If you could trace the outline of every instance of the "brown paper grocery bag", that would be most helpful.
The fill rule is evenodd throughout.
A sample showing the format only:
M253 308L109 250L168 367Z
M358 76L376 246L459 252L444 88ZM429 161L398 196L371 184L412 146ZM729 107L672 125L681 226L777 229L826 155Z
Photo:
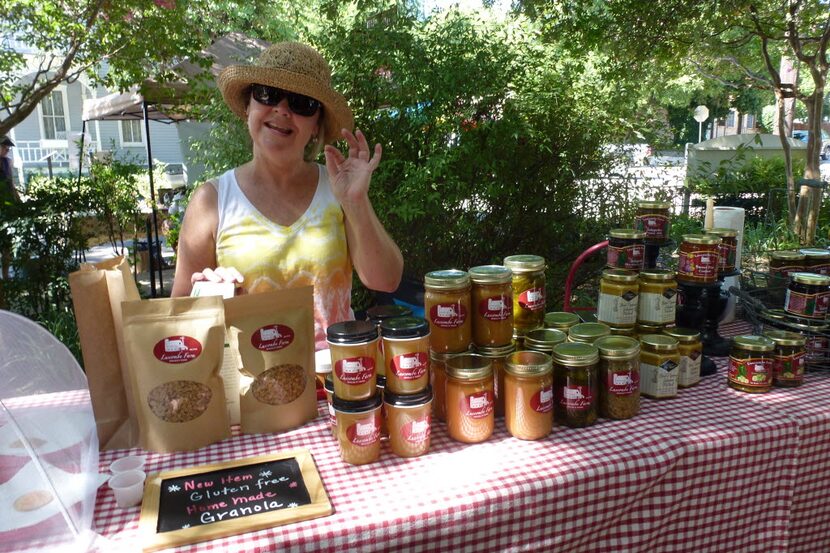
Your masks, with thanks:
M139 300L140 296L128 263L123 255L97 264L82 264L79 270L69 275L69 281L82 352L99 439L99 445L102 450L136 447L139 439L137 423L133 408L123 339L121 302Z

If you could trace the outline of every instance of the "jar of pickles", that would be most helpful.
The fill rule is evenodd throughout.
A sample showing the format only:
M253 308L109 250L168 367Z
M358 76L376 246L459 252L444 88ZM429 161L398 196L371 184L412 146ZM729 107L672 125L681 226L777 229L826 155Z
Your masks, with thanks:
M512 354L506 359L505 391L505 425L509 433L516 438L527 440L541 439L551 433L553 421L553 390L552 361L549 355L541 352L521 351Z
M327 329L327 341L330 349L335 396L347 401L356 401L370 398L375 394L379 336L377 326L367 321L346 321L330 325Z
M734 272L736 268L737 244L737 230L725 228L713 228L705 231L705 234L710 235L717 236L721 241L718 252L719 256L719 261L718 272L722 274L728 274Z
M504 346L475 347L474 352L489 359L492 363L492 367L494 383L495 404L494 408L496 417L504 416L505 410L505 393L504 389L505 383L505 362L507 357L518 349L511 343Z
M389 434L389 442L392 453L400 457L416 457L427 453L430 447L431 425L431 406L433 398L432 388L428 386L423 390L414 394L406 395L394 394L387 391L384 395L384 403Z
M639 273L639 293L637 323L641 324L662 325L675 322L677 301L677 283L674 272L666 270L649 269Z
M699 331L692 329L676 327L663 329L663 333L668 336L675 338L678 342L678 352L680 359L678 370L678 387L684 388L693 386L700 382L700 373L703 351L700 335Z
M640 369L640 387L642 395L657 399L674 397L677 395L678 371L680 360L678 349L678 340L670 336L654 334L641 336Z
M775 345L773 360L773 385L783 387L796 387L803 384L806 361L806 346L807 338L801 334L780 330L765 331L764 336L772 340Z
M679 251L677 279L686 282L705 284L714 283L717 279L719 263L719 251L721 240L718 236L689 234L684 236Z
M425 277L425 313L430 326L430 348L438 352L451 353L466 351L472 340L472 327L470 318L471 302L471 281L467 272L452 269L429 272Z
M487 265L469 268L469 273L472 283L472 329L473 343L477 346L502 346L508 344L512 341L513 329L513 308L512 271L504 266L492 265Z
M420 392L429 385L429 355L430 339L429 326L426 320L418 317L399 317L384 320L381 324L381 331L387 365L386 376L386 390L396 394L412 394Z
M349 401L333 396L333 406L336 417L336 431L341 458L347 463L357 465L372 463L378 459L380 451L381 415L382 398L380 392L368 398L356 401Z
M479 355L467 353L451 356L446 362L446 391L447 431L450 437L463 443L476 443L488 440L494 429L494 385L491 360Z
M597 339L604 336L610 335L611 331L608 325L601 323L581 323L576 325L575 325L569 329L568 338L570 342L578 342L591 344Z
M773 383L773 370L775 345L772 340L763 336L745 335L734 337L730 353L728 371L728 385L737 390L752 393L761 393L770 391Z
M545 314L544 321L544 327L557 329L567 333L570 328L571 327L582 322L576 313L568 312L550 312Z
M805 255L804 266L804 272L806 272L823 275L830 275L830 251L823 249L803 249L799 252Z
M803 272L805 267L806 256L802 253L794 251L778 251L776 252L771 252L769 256L769 272L771 276L782 279L785 282L787 282L791 273L799 272Z
M634 228L645 233L645 241L649 243L663 244L669 240L670 228L670 205L668 202L650 201L639 201L637 204L637 211L634 223Z
M546 301L545 259L535 255L514 255L504 258L504 266L512 270L513 307L514 325L515 333L522 336L529 331L543 326Z
M598 385L599 397L599 412L602 417L612 419L626 419L631 418L639 412L640 404L640 372L639 363L640 343L636 339L619 336L607 336L597 340L594 344L600 353Z
M785 298L784 309L789 314L804 318L821 320L826 319L830 305L830 276L820 275L803 272L799 272L790 274L790 280Z
M597 417L597 408L598 380L597 369L599 358L599 351L594 345L585 343L564 343L556 346L553 351L554 373L554 419L559 423L572 427L583 427L595 424Z
M612 327L634 328L637 320L639 290L638 277L636 273L620 269L605 269L602 274L597 312L597 320Z
M544 328L531 331L525 336L524 343L524 349L546 353L550 355L556 345L567 341L567 334L560 330L548 328Z
M607 248L607 267L638 271L643 268L645 253L645 248L644 241L646 233L642 231L631 229L613 229L609 231L609 244Z

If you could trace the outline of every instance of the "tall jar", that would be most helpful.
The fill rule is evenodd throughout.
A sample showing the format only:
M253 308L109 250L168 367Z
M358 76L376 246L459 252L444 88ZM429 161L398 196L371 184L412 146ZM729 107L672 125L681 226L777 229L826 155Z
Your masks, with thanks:
M798 333L779 330L766 331L764 336L772 340L775 345L773 364L773 385L781 387L796 387L803 384L806 361L806 337Z
M346 321L330 325L327 329L327 341L330 349L335 396L347 401L363 400L372 397L376 391L376 375L379 337L377 326L367 321Z
M424 298L426 318L429 322L431 335L430 340L431 349L443 353L455 353L467 350L472 340L471 307L471 281L467 272L452 269L431 272L425 275L425 293Z
M504 258L504 265L511 270L513 274L512 278L514 329L516 335L523 336L529 331L543 326L546 300L545 261L542 257L534 255L515 255Z
M677 280L687 282L703 284L716 283L719 263L719 251L721 240L718 236L712 236L691 234L684 235L679 250L679 256L677 276Z
M599 412L602 417L612 419L626 419L634 417L639 411L640 405L640 375L639 362L640 344L638 340L632 338L620 336L609 336L598 339L594 344L599 351L600 358L599 367Z
M769 274L773 277L787 283L791 273L799 272L803 272L805 268L806 256L802 253L795 251L777 251L769 253Z
M442 353L430 350L430 381L434 396L432 404L432 409L433 415L437 420L446 421L446 404L445 400L446 382L446 360L455 354Z
M372 463L378 459L380 452L381 416L382 396L378 393L369 398L357 401L350 401L334 396L333 405L336 417L336 431L341 458L347 463L357 465Z
M680 357L680 361L678 369L678 387L683 388L694 386L700 382L700 371L703 352L703 348L699 331L693 329L676 327L663 329L663 333L668 336L675 338L678 342L678 353Z
M637 271L642 270L644 262L645 252L644 240L647 233L632 229L613 229L609 231L609 244L607 250L607 267Z
M634 328L637 320L639 290L638 277L636 273L620 269L605 269L600 280L600 291L597 312L597 320L602 323L619 328Z
M429 357L430 335L427 321L418 317L400 317L385 320L381 325L381 333L387 360L386 381L386 390L396 394L412 394L420 392L429 385Z
M583 427L593 425L597 420L598 371L599 351L593 344L579 343L564 343L556 346L553 351L554 373L554 419L559 423L571 427Z
M656 399L671 398L677 396L677 389L680 358L678 350L678 340L670 336L654 334L641 336L640 369L640 387L642 395Z
M420 456L428 452L430 446L431 426L431 406L433 398L432 388L428 386L423 390L411 395L401 395L388 392L384 393L384 403L389 434L389 442L391 450L396 456L407 458Z
M506 361L505 392L506 399L505 408L505 425L509 433L514 437L525 440L534 440L542 438L551 433L553 421L553 390L552 361L550 355L540 352L522 351L511 354Z
M472 327L473 343L477 346L501 346L511 343L513 334L513 310L512 271L504 266L492 265L486 265L469 268L469 273L472 283Z
M823 249L801 249L800 252L805 255L804 270L806 272L823 275L830 275L830 251Z
M571 342L578 342L591 344L601 337L610 335L611 331L610 327L603 323L580 323L570 328L568 334L568 340Z
M737 231L733 229L723 228L712 228L704 232L709 235L717 236L721 241L718 252L719 256L719 260L718 273L727 274L734 272L736 268L737 246Z
M773 383L773 370L775 343L767 337L751 335L735 336L730 353L728 371L728 385L737 390L752 393L761 393L770 391Z
M567 341L567 334L560 330L549 328L544 328L531 331L525 336L524 344L524 348L528 350L541 352L550 355L556 345Z
M491 360L492 366L494 384L495 404L494 408L496 417L504 416L505 410L505 366L506 358L518 348L512 343L502 346L480 347L475 347L474 352Z
M637 204L637 213L635 217L634 226L636 230L645 232L645 242L661 244L669 241L670 227L670 203L666 202L652 201L639 201Z
M789 314L808 319L824 320L827 316L830 305L830 276L819 275L811 273L799 272L790 274L790 280L785 298L784 309Z
M580 317L575 313L569 312L550 312L545 314L544 321L544 327L560 330L567 334L568 330L573 326L580 323L581 321Z
M391 318L412 316L412 312L410 308L400 305L391 304L393 305L379 305L370 307L366 311L366 317L368 321L374 324L378 327L380 333L380 326L383 321ZM378 375L385 375L385 368L387 364L384 355L384 346L383 341L379 342Z
M475 354L466 353L450 357L446 362L446 391L447 431L450 437L463 443L476 443L488 440L494 429L494 389L491 359Z
M662 325L674 323L676 315L677 295L677 283L674 272L666 270L649 269L640 272L639 279L638 324Z

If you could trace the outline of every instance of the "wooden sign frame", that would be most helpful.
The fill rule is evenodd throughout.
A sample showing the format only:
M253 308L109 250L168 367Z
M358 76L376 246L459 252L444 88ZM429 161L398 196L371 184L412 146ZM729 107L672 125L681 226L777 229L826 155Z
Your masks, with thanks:
M239 534L330 515L333 510L310 451L306 449L298 449L285 452L157 473L149 475L145 488L139 524L139 534L143 551L147 552ZM309 504L250 515L172 531L157 533L162 481L170 479L259 464L271 461L276 461L294 458L300 469L303 480L311 500Z

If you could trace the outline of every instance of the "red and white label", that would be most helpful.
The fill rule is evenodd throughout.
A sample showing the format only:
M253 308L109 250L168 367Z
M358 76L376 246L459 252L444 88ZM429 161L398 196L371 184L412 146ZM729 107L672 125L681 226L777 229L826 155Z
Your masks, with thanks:
M773 372L773 362L772 358L759 358L737 359L730 356L729 360L728 375L729 380L735 383L752 387L767 387L772 384Z
M429 315L431 323L442 329L454 329L462 326L466 320L467 316L467 309L460 301L453 303L440 303L431 307Z
M512 302L512 298L502 295L485 298L478 305L479 314L485 319L496 322L507 320L512 314L513 307Z
M480 419L485 418L493 413L494 405L494 393L488 390L487 391L479 392L471 395L463 396L461 400L461 410L464 415L474 419Z
M369 446L374 444L380 440L380 414L378 409L377 414L355 422L347 428L346 433L348 440L356 446L363 447Z
M163 339L156 343L153 349L154 356L160 361L171 364L177 364L189 362L197 358L202 353L202 344L197 340L188 336L170 336Z
M337 377L343 384L350 385L361 385L366 383L375 376L375 360L370 357L353 357L339 360L335 363L334 369Z
M426 374L428 366L428 355L424 352L413 352L395 356L390 363L390 368L393 374L399 379L408 381L420 379Z
M276 324L261 327L254 332L251 337L251 343L253 347L259 350L268 352L281 350L290 345L294 340L294 331L288 326Z
M808 318L824 319L827 315L830 304L830 295L825 292L817 294L804 294L787 290L784 309L789 313Z
M648 214L635 217L635 229L645 232L647 239L665 241L668 237L667 233L668 225L668 217L656 214Z
M613 246L609 246L607 252L607 266L614 268L620 268L638 270L643 269L645 247L641 244L636 244L619 248Z
M590 408L594 400L591 388L588 386L575 386L565 385L560 390L560 396L558 399L559 405L571 410L584 410Z
M719 260L719 256L715 253L709 251L695 252L685 252L681 250L678 265L678 273L684 275L703 279L716 277Z
M553 407L553 390L552 386L547 386L536 392L530 399L530 405L533 410L539 413L547 413L551 411Z
M789 356L775 356L773 360L773 375L776 380L791 382L799 382L803 380L806 358L806 353L799 353Z
M545 308L546 301L544 288L534 287L521 292L518 299L518 302L521 308L532 311L537 311Z
M622 371L620 372L609 372L607 378L606 386L609 393L619 396L625 396L633 394L639 390L639 372L631 371Z
M425 443L430 438L431 432L431 419L430 415L428 415L422 419L410 421L401 428L401 434L406 442L417 445Z

